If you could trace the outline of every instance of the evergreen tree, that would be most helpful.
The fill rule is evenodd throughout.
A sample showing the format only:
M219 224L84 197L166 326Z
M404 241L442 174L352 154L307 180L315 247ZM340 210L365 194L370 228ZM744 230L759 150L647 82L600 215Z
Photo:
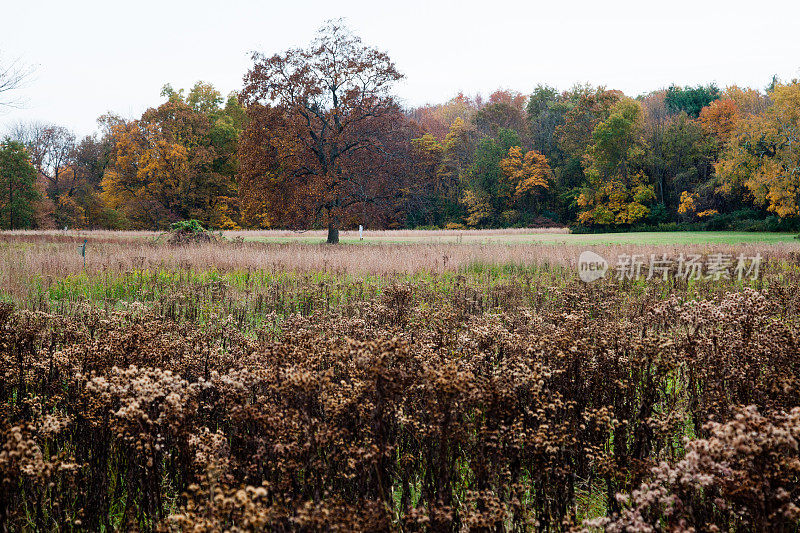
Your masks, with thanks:
M35 187L36 172L27 152L21 143L7 139L0 144L0 226L4 229L28 228L33 226L34 220L33 202L41 198Z

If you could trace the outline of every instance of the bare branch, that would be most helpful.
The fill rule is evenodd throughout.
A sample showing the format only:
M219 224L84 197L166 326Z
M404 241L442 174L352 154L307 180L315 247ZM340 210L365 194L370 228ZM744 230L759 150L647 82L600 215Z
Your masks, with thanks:
M14 92L24 87L26 82L33 73L33 68L22 64L18 58L5 64L0 59L0 109L7 108L21 108L24 102L18 97L13 95Z

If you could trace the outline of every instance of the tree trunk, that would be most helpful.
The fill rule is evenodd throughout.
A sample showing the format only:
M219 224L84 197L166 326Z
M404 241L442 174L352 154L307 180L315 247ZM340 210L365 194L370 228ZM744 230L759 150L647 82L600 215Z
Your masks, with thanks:
M337 244L339 241L339 230L334 220L331 220L328 225L328 229L327 244Z
M9 176L9 202L8 206L9 212L9 224L10 230L14 230L14 218L13 195L13 185L12 178L13 177Z

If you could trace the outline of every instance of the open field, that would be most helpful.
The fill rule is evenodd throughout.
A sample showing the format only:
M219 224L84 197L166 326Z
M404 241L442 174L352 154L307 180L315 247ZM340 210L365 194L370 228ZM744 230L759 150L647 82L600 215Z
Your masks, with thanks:
M529 230L482 231L460 232L383 232L386 241L369 241L360 246L312 244L300 242L279 242L293 232L230 232L217 242L169 245L164 235L151 232L116 232L104 231L82 232L5 232L0 235L0 292L11 298L25 298L31 287L46 287L63 279L105 279L119 274L185 271L231 273L267 271L273 273L285 272L308 273L329 272L337 274L385 276L456 272L500 266L522 269L561 269L565 279L575 278L579 254L585 250L596 251L613 264L620 254L665 255L673 256L692 253L760 254L778 261L793 261L800 248L800 241L773 234L703 233L586 235L571 235L548 229L535 234ZM79 252L85 239L87 243L85 263ZM561 243L545 239L563 239ZM541 241L525 241L535 237Z
M794 233L775 233L712 231L674 232L641 232L586 234L571 234L567 228L472 230L393 230L378 231L365 230L360 241L357 231L341 231L339 243L346 244L532 244L585 246L618 244L649 245L771 243L797 243ZM51 239L55 241L81 239L86 238L93 241L120 240L136 240L157 241L163 238L163 233L144 231L64 231L56 230L44 231L18 230L0 232L0 242L12 240ZM322 230L305 231L273 230L242 230L220 232L225 239L240 239L246 242L256 242L282 244L320 244L325 242L326 232Z
M488 230L470 230L415 231L411 230L385 231L365 231L363 240L359 240L357 231L345 231L340 234L340 242L348 244L521 244L574 245L581 246L615 244L665 245L674 244L734 244L755 242L776 243L793 242L796 234L792 233L704 232L642 232L587 234L570 234L567 229L555 228L551 229ZM303 233L246 231L248 232L225 232L226 236L261 242L286 242L320 243L325 241L325 233L321 231Z
M361 246L263 242L247 237L284 239L278 232L237 233L217 242L173 245L142 232L14 232L0 235L0 311L0 530L283 531L638 531L646 528L793 531L800 522L800 363L800 245L795 241L737 242L738 234L719 235L714 243L691 234L609 244L600 237L541 232L536 238L598 238L564 244L529 242L530 232L506 231L463 235L399 232ZM588 248L611 260L618 254L761 254L765 259L758 279L601 280L587 285L577 279L576 260ZM77 248L87 239L86 268Z

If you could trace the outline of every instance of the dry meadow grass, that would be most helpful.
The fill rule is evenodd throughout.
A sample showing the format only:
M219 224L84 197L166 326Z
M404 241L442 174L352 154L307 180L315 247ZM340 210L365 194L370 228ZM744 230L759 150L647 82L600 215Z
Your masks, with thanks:
M383 275L459 271L474 265L510 265L532 267L575 269L580 252L592 249L613 264L619 254L641 254L645 256L667 254L672 257L692 253L708 254L718 252L736 255L740 253L793 261L800 249L800 245L792 242L774 243L757 242L734 244L625 244L603 245L519 243L450 243L446 242L378 243L333 246L298 242L261 242L252 239L267 232L247 233L248 240L236 239L246 234L235 232L216 242L171 245L151 232L115 232L107 231L75 232L47 231L41 232L15 231L0 234L0 286L8 293L17 294L35 278L59 278L82 273L121 273L130 271L176 269L199 271L215 270L221 272L266 270L273 271L312 272L325 271L337 273ZM495 234L514 236L516 229L501 232L471 233L474 237ZM85 262L79 251L85 238L88 242ZM414 234L407 232L391 232L392 239ZM282 236L286 232L270 232L270 237Z

